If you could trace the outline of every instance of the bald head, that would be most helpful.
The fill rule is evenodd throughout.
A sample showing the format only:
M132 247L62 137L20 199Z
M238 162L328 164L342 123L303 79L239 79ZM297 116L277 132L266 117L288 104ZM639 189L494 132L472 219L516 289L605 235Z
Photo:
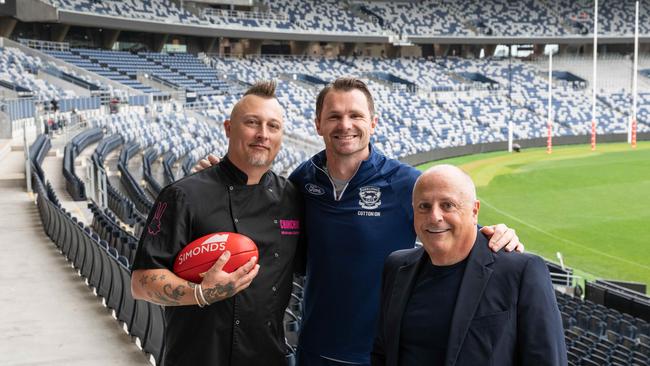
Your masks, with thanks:
M470 176L458 167L447 164L440 164L427 169L417 180L414 187L413 196L415 197L419 190L423 190L432 185L441 184L451 185L458 194L463 197L463 201L465 201L471 205L476 201L476 188Z
M476 190L472 180L467 174L457 167L450 165L437 165L425 171L418 179L414 187L413 194L414 228L425 249L429 255L433 264L438 265L450 265L461 261L468 256L476 238L477 233L478 213L480 204L476 197Z

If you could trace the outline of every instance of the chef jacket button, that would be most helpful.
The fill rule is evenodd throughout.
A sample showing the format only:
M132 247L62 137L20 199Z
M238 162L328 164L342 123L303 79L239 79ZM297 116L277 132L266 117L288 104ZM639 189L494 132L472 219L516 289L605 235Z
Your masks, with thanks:
M279 257L279 253L275 252L274 255L275 258L278 258Z
M235 188L233 186L229 186L229 190L231 190L231 191Z
M276 286L273 286L272 289L274 292L278 290L277 289Z
M278 220L274 220L274 224L277 224L278 222Z
M238 223L239 220L236 218L234 218L234 222L237 223Z
M240 320L236 319L238 320L235 320L235 325L239 325L240 324Z

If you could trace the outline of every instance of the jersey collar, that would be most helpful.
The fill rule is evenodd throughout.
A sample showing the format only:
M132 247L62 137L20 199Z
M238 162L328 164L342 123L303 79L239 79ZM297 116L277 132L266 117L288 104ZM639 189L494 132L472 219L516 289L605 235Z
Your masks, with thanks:
M247 174L234 165L227 155L223 157L223 158L219 165L226 174L233 184L242 185L247 185L248 178ZM270 171L266 171L260 180L260 184L266 185L268 183Z
M364 181L375 174L377 171L383 156L378 150L374 148L372 144L369 144L370 153L368 158L361 163L356 173L350 179L349 183ZM326 170L326 164L327 160L325 150L323 150L312 157L312 163L327 175Z

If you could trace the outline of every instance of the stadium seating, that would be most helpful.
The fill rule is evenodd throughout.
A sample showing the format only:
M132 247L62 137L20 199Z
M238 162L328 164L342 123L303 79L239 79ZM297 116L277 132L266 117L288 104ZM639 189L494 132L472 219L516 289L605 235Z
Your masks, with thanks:
M634 31L635 3L632 1L602 1L599 5L599 34L618 35L632 35ZM554 8L563 18L577 29L586 32L592 33L593 29L593 22L594 10L593 1L583 0L571 1L573 0L561 0L556 2ZM644 2L640 2L640 12L639 25L641 34L649 33L650 29L648 26L648 4Z
M569 365L647 365L650 361L650 345L644 343L650 330L646 321L587 300L582 300L556 292L556 296L563 321L568 353Z
M75 80L94 93L87 100L95 115L87 120L89 128L74 136L64 149L63 172L67 190L75 201L93 198L75 169L79 153L97 142L91 161L92 169L108 171L105 208L89 201L92 223L86 224L63 206L40 165L51 146L48 136L39 136L29 150L32 157L32 180L43 228L56 247L141 348L159 362L164 352L164 323L162 307L133 299L130 290L130 268L149 210L162 187L184 177L198 160L209 153L224 156L228 142L221 125L244 90L258 79L275 79L278 83L277 96L285 111L285 139L272 169L285 176L324 145L314 128L316 96L323 85L342 75L356 75L368 83L374 97L379 123L371 140L374 147L391 157L401 158L438 149L507 141L510 127L516 141L545 137L548 115L546 59L524 59L445 57L367 57L353 56L317 57L306 55L249 55L239 58L174 53L64 47L40 50L50 56L139 91L136 95L122 95L123 111L108 115L105 94L114 96L113 86L104 85L91 75L77 75L74 71L12 47L0 48L0 91L43 101L58 100L61 113L79 106L66 101L79 96L48 77ZM390 43L408 45L410 36L482 37L583 36L588 39L593 27L593 1L497 0L347 1L261 0L251 11L204 8L210 5L172 0L41 0L65 12L120 18L121 25L133 21L265 32L317 34L355 37L359 35L390 36ZM596 119L598 135L626 133L631 114L630 61L628 56L600 57L596 116L591 115L591 58L562 56L555 59L552 106L553 136L590 135L592 119ZM557 293L571 365L650 365L650 324L637 312ZM630 35L633 30L633 1L601 2L599 35ZM298 277L284 318L290 360L295 349L302 320L302 282ZM641 59L638 132L650 132L650 59ZM190 103L151 104L155 96L167 100L172 91L186 94ZM641 2L641 35L650 33L649 4ZM20 117L32 117L34 104L20 100L1 105L3 109L20 104L27 111ZM202 42L187 34L188 50ZM565 81L559 74L573 73L580 81ZM81 41L76 47L90 47L91 41ZM131 38L130 29L116 37ZM25 28L22 19L17 28Z
M0 48L0 78L5 84L0 86L10 89L13 89L25 96L35 96L42 100L62 99L77 96L72 90L64 90L44 80L37 77L38 70L46 66L39 58L28 56L18 49L10 47Z
M170 54L147 52L139 52L138 57L143 57L157 65L161 65L163 69L151 73L165 80L176 84L190 91L196 92L200 95L213 94L219 91L225 92L230 89L230 85L222 79L218 78L213 69L208 67L193 55L185 53Z
M219 125L229 114L229 110L245 86L259 79L279 78L278 97L286 112L287 152L282 152L276 165L284 174L312 152L302 153L304 146L297 148L290 139L305 141L314 151L322 146L320 138L313 133L314 102L318 88L338 75L358 75L370 82L381 121L373 138L376 147L390 156L398 158L438 148L507 140L509 124L516 140L545 137L547 120L547 80L540 71L546 66L540 63L492 58L473 60L454 57L436 58L389 58L349 57L327 58L299 56L233 58L215 57L203 60L191 55L144 52L137 53L72 48L68 50L46 51L63 60L149 93L160 92L137 81L138 73L146 72L196 94L200 100L195 109L199 117L216 120ZM173 167L176 162L182 163L183 173L187 174L193 163L208 152L224 154L225 138L220 129L206 128L200 132L185 130L179 135L175 129L160 129L161 124L183 125L184 116L170 116L163 112L157 116L161 121L145 131L138 126L149 121L143 114L118 117L116 121L100 122L113 134L120 133L126 142L135 141L145 150L155 144L159 156L163 156L164 180L159 183L165 185L180 177ZM554 135L588 135L591 131L591 97L586 85L555 80L553 103ZM599 90L597 104L597 134L627 132L631 100L629 87ZM650 131L648 119L650 95L641 88L638 112L638 132ZM630 61L610 58L602 67L616 70ZM18 56L26 66L44 63L37 58L11 54L12 59ZM559 60L559 65L571 65L566 61Z
M540 69L534 64L495 58L479 60L469 60L452 57L436 59L411 58L389 59L354 57L331 59L286 56L238 59L232 58L212 58L211 63L215 68L232 70L242 81L251 82L258 79L277 77L293 80L296 75L308 75L324 81L332 80L334 76L348 74L365 76L370 83L381 122L373 139L379 149L391 156L401 157L437 148L507 140L509 122L513 123L514 139L525 139L545 137L548 117L547 104L547 80L540 76ZM556 80L553 101L554 135L585 135L591 132L591 101L588 89ZM279 99L287 110L287 118L290 122L287 132L307 141L318 142L311 132L314 113L313 103L319 84L309 86L302 82L287 83L281 82L278 89ZM626 102L615 93L602 91L597 102L597 133L621 133L627 130L628 115ZM639 102L639 131L646 131L647 102L644 96ZM203 113L218 120L218 114L223 114L223 99L204 98L208 103L220 105L213 114L210 108ZM407 84L392 83L376 76L379 71L417 86L414 92ZM465 74L476 74L493 82L489 84L461 78Z
M161 94L160 90L154 87L142 84L138 77L152 78L179 90L183 89L198 95L221 94L230 90L230 86L226 81L218 79L214 71L198 60L195 56L188 54L167 54L147 52L134 53L123 51L115 51L80 49L73 48L67 51L57 50L43 50L50 55L77 66L146 93Z
M46 234L50 237L66 258L77 269L79 274L96 293L104 299L104 304L115 312L115 317L124 322L127 332L141 339L141 343L149 345L143 349L152 355L155 360L160 361L163 349L162 338L164 331L164 326L159 315L161 307L142 301L134 301L130 295L130 270L124 257L118 256L116 249L109 246L107 242L102 240L88 228L79 223L61 207L49 199L42 181L35 173L32 177L32 182L37 198L37 203ZM145 322L144 331L139 332L136 325ZM147 309L146 314L137 311L143 307Z
M74 169L76 156L77 157L80 152L90 145L101 140L103 133L99 128L85 130L73 138L71 142L67 144L64 150L64 157L62 173L66 181L66 187L68 192L73 199L77 201L85 200L87 199L84 181L78 177Z
M187 11L179 9L174 2L167 0L104 0L100 1L88 0L46 0L51 4L59 8L71 11L80 12L87 12L106 16L123 17L156 21L163 22L172 22L181 23L186 22L195 23L199 23L199 19Z
M270 11L276 14L286 15L292 25L296 28L306 30L316 30L330 32L349 32L367 34L375 34L381 32L381 28L373 23L366 20L351 12L349 8L346 9L344 3L336 0L324 0L316 2L306 2L298 0L275 0L266 2Z
M42 101L58 100L61 111L69 111L73 109L84 109L97 108L97 104L87 105L88 102L76 102L80 97L105 93L109 95L121 95L120 90L114 90L112 86L102 84L98 79L78 74L73 70L57 65L50 61L26 54L18 48L10 47L0 47L0 87L15 91L18 97L34 97ZM80 95L72 89L63 87L66 83L73 84L82 89L87 89L86 93ZM55 85L49 78L62 80L59 85Z
M87 0L44 0L56 7L68 11L157 22L226 27L273 29L284 31L353 33L358 34L392 34L402 36L440 35L457 36L485 35L490 36L546 36L587 35L593 31L593 0L572 1L568 0L553 1L535 0L518 1L496 0L479 1L465 0L459 1L427 0L414 2L361 1L347 3L331 0L323 0L315 3L296 0L261 1L258 5L258 10L249 11L196 8L200 13L196 15L171 1L135 0L124 1L110 0L97 1ZM634 15L634 1L603 1L599 10L599 33L610 35L629 35L633 33ZM647 4L641 1L640 30L642 34L649 33Z

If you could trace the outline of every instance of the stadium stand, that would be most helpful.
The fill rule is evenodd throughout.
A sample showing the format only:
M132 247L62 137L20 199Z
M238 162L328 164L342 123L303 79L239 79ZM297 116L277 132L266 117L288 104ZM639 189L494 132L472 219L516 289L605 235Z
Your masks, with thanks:
M436 133L433 145L443 147L479 142L502 141L506 139L508 122L512 119L515 127L515 136L522 139L539 137L546 119L546 80L541 78L538 66L517 61L513 63L502 59L469 60L456 58L426 59L386 59L355 57L332 59L296 57L249 58L243 59L211 58L209 68L190 55L143 53L137 54L77 49L72 52L113 63L126 75L116 76L116 70L103 74L141 90L154 91L135 80L138 72L158 70L161 78L180 85L196 84L196 80L204 80L201 86L190 90L201 96L201 100L218 105L227 99L209 96L234 92L228 82L217 79L212 70L229 74L241 83L251 83L254 79L279 77L296 78L294 83L281 83L280 96L285 105L296 105L296 109L288 108L290 123L288 132L309 140L313 109L309 104L314 94L309 87L295 84L305 83L296 77L305 74L304 80L318 80L331 80L331 75L360 74L378 82L373 84L381 101L378 105L389 110L413 103L418 104L426 111L439 109L440 118L454 125L460 120L475 122L474 133L475 137L463 139L454 134ZM553 105L556 112L558 134L588 134L591 118L590 111L580 112L576 106L589 104L588 90L577 88L572 84L561 84L556 87ZM426 150L432 145L431 133L417 136L424 131L432 131L424 126L414 126L413 121L424 120L415 107L413 115L401 116L402 120L395 120L396 113L381 112L389 117L387 126L401 125L405 128L415 128L412 134L404 135L411 148L379 145L390 155L400 157ZM598 125L599 133L622 132L628 124L625 98L619 89L616 93L601 93L598 103L599 118L609 121ZM642 94L639 112L640 130L645 130L646 101ZM478 75L482 78L492 80L492 85L466 79L462 75ZM221 120L225 108L217 108L217 113L207 112L203 115ZM174 71L183 62L193 65L187 72ZM435 103L429 98L421 98L422 93L429 90L434 92ZM379 133L376 142L380 144L391 139ZM475 89L496 89L493 93L476 93ZM392 94L391 88L403 88L399 95ZM452 97L446 97L444 91L454 91ZM78 61L77 66L90 67ZM502 113L507 107L512 114ZM614 62L611 69L616 69L618 64ZM403 85L393 81L402 79ZM389 94L392 100L383 100Z
M102 140L103 134L102 130L97 128L84 131L75 137L71 142L66 145L64 152L63 175L66 180L66 188L71 197L76 201L82 201L87 199L85 185L82 179L79 178L74 169L75 161L81 150L83 150L90 145Z
M247 83L255 79L284 76L290 80L294 74L306 74L321 80L331 80L332 75L350 74L365 75L370 80L382 121L374 141L390 156L401 157L428 150L432 147L445 147L507 140L507 125L512 118L517 139L542 137L547 120L547 81L540 76L541 71L538 65L503 59L468 60L453 57L436 59L389 59L354 57L333 59L294 57L270 57L239 59L213 57L210 61L214 68L232 70ZM589 89L558 81L555 87L553 102L556 126L554 132L559 135L585 135L590 132L591 110L579 107L590 105ZM299 105L299 116L289 107L288 116L292 126L302 126L294 133L308 140L311 126L307 121L313 119L313 107L302 101L314 101L315 95L309 87L301 88L294 83L288 89L280 84L280 98L284 105ZM627 127L628 104L613 105L609 100L609 94L603 93L598 102L598 118L606 122L598 125L598 133L623 132ZM418 92L409 91L406 86L376 78L375 72L386 72L416 84ZM478 74L497 82L489 88L479 82L462 81L460 75L464 73ZM400 136L399 143L391 144L395 136ZM421 92L438 91L429 97ZM645 111L643 98L640 111ZM260 70L262 64L267 66Z
M502 37L508 43L548 43L545 37L568 37L553 65L553 136L586 138L591 132L592 59L584 45L589 43L593 27L593 1L504 0L342 1L261 0L249 8L169 0L38 0L55 8L55 19L42 20L46 31L38 33L31 17L17 20L18 42L0 43L0 118L8 118L14 130L31 118L36 130L49 125L49 133L39 135L29 148L32 186L43 229L58 250L139 347L159 365L164 349L164 323L162 307L133 299L130 290L130 268L148 212L161 188L191 173L191 166L209 153L224 156L228 142L221 125L244 90L258 79L276 79L278 99L285 109L285 139L272 169L285 176L322 147L322 139L314 133L315 101L319 88L340 75L357 75L367 82L375 98L379 123L372 138L373 146L391 157L403 159L433 151L507 142L510 125L515 141L525 142L545 138L548 120L548 61L537 48L529 58L473 57L472 47L492 53L489 37ZM646 296L600 280L586 283L584 299L557 292L571 365L650 365L650 300ZM597 135L620 136L627 132L632 100L630 56L610 53L599 57L596 110ZM599 35L617 38L615 48L634 32L634 1L600 1ZM296 277L291 300L284 316L289 363L293 360L302 319L302 279ZM638 107L638 133L650 133L650 57L640 56ZM54 140L63 148L61 175L66 186L56 187L41 165ZM87 15L116 22L118 29L98 29L56 21ZM572 270L547 262L558 290L574 286ZM382 53L349 49L364 36L385 37ZM650 33L649 2L641 1L640 30L643 37ZM224 29L229 32L248 31L255 36L230 49L241 40L211 33ZM218 44L220 53L243 54L239 57L212 54L213 46L197 55L198 44ZM416 39L442 37L442 44L420 46ZM83 110L84 126L61 123L78 117ZM292 36L291 41L275 42L268 33ZM141 24L154 24L157 34L141 32ZM400 51L410 55L413 47L430 56L399 56ZM0 32L13 28L0 13ZM180 49L179 41L189 52L156 52L151 50ZM178 35L166 26L191 26ZM456 45L470 39L482 40L465 48ZM323 40L333 37L348 37L330 45ZM295 55L256 54L289 50ZM23 39L25 35L64 42ZM70 199L83 202L81 210Z
M607 34L629 35L634 33L634 17L635 7L634 2L630 1L611 2L603 1L599 8L599 27L602 33ZM554 9L568 22L570 22L575 28L584 30L592 27L594 11L592 2L584 0L574 1L562 0L556 2ZM648 33L650 30L648 27L648 4L644 2L640 2L641 7L639 23L641 33Z
M587 299L583 300L556 292L556 296L564 324L568 353L569 365L647 365L650 361L650 346L647 341L650 330L648 320L641 319L594 302Z
M381 2L369 1L360 5L360 12L365 13L372 17L385 28L396 34L430 35L428 34L468 35L472 32L465 27L464 19L458 16L455 9L451 9L451 2L447 3L441 3L434 7L430 4L426 2Z
M0 79L4 80L2 87L8 89L12 89L17 93L19 97L31 96L35 96L43 100L61 99L76 96L76 94L70 90L64 90L42 79L37 78L38 70L45 66L40 59L29 56L17 49L10 47L5 47L0 50Z
M430 150L434 147L447 147L507 140L509 122L513 124L515 139L539 138L544 135L547 116L547 82L542 76L541 64L495 58L471 60L454 57L438 58L411 58L393 59L358 57L327 58L298 56L231 58L212 57L207 60L210 67L191 55L144 52L139 53L78 49L69 51L45 51L53 56L62 57L66 61L143 91L156 92L136 81L138 73L150 73L197 94L206 107L199 112L202 116L221 122L228 114L228 109L241 87L233 89L233 85L244 85L263 78L280 78L278 93L281 102L287 108L287 134L317 146L320 140L311 134L315 93L319 85L336 75L349 74L365 75L378 99L378 109L383 121L373 141L389 156L402 157ZM589 90L583 85L558 80L554 89L555 135L585 135L590 132L591 110L579 107L590 105ZM626 130L629 117L629 90L602 90L598 100L598 118L605 122L598 124L597 133L619 133ZM200 149L183 165L187 168L197 156L224 144L223 135L216 135L220 142L195 141L177 145L166 157L166 184L177 179L169 166L195 149ZM640 132L648 130L646 94L641 93L638 118ZM137 125L144 122L141 117L126 134L127 141L131 140L130 134L138 131ZM610 60L609 66L614 70L626 60ZM289 168L301 160L299 155L295 161L278 164ZM151 145L151 137L148 142L141 141L143 148ZM230 76L218 79L218 74Z
M430 0L415 2L365 1L340 2L331 0L315 3L295 0L263 1L258 4L258 10L248 11L219 9L195 5L194 12L181 8L170 0L161 1L141 0L120 1L112 0L97 1L85 0L42 0L65 11L161 22L209 26L272 29L286 31L355 33L360 34L391 34L401 36L445 35L456 36L473 35L515 37L535 35L544 36L589 35L593 21L593 2L588 0L574 1L556 1L532 0L513 2L504 0L474 1L469 0L459 1ZM628 35L633 33L634 15L634 1L609 2L605 1L600 8L600 30L605 35ZM641 32L646 33L650 30L647 26L647 3L641 2L642 10L640 18Z
M41 176L37 173L42 171L40 165L51 144L48 137L40 135L31 147L35 153L31 162L34 173L31 178L37 199L36 201L45 232L51 239L60 252L78 272L80 277L96 295L102 298L106 307L113 310L114 317L125 323L125 329L129 334L140 337L144 350L152 354L153 359L159 360L162 353L161 337L164 325L160 316L161 308L146 302L132 300L130 292L130 271L127 258L118 255L116 249L100 238L94 230L101 232L101 227L95 223L91 227L84 224L62 207L57 195L48 183L44 184ZM142 332L138 332L137 324L145 324Z
M362 33L376 33L381 31L381 28L370 22L365 21L349 11L342 2L333 0L325 0L317 2L305 2L296 0L267 1L268 8L271 12L284 15L288 18L289 22L299 29L327 31Z
M47 0L54 6L71 11L80 12L87 12L116 17L126 17L134 19L140 19L153 20L163 22L174 22L181 23L186 22L199 23L200 21L192 14L187 11L181 10L171 0L130 0L126 1L112 0L93 1L91 0Z

